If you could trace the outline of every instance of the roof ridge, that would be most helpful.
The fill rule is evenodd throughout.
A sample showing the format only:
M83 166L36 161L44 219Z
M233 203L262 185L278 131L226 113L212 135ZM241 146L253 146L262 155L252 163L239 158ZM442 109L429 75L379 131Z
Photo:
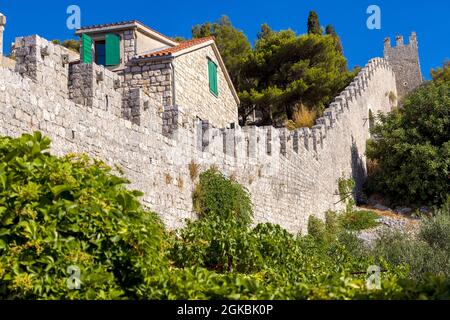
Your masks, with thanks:
M118 27L123 25L132 24L138 24L145 28L146 28L166 39L170 40L175 43L179 43L175 41L170 37L152 28L140 21L135 19L131 20L121 21L113 23L98 24L87 26L82 27L76 30L77 32L80 31L99 28Z
M179 44L180 44L196 41L200 41L215 40L215 37L213 36L205 36L207 37L194 38L186 40L179 42Z
M172 47L152 52L138 56L138 58L148 58L160 56L166 56L171 54L203 43L211 40L215 40L213 36L207 36L209 37L196 38L180 42L176 45Z
M136 20L126 20L117 22L112 23L96 24L95 24L87 26L83 26L76 30L83 30L97 28L108 27L113 26L117 26L134 23L138 23L142 24L140 21Z

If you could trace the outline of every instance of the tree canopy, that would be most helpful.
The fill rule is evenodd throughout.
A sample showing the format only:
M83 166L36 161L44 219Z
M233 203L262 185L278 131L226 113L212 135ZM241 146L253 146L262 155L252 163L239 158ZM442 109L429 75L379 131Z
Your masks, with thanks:
M315 34L320 35L322 34L322 30L320 24L318 14L314 11L312 11L309 13L307 25L308 33L309 34Z
M311 34L298 36L292 30L272 31L264 24L256 42L254 50L248 55L242 65L244 77L246 81L240 88L241 108L241 115L244 121L249 113L254 109L262 113L262 124L283 124L285 120L292 119L294 113L302 103L310 109L321 112L334 97L339 92L351 81L353 74L346 71L347 62L343 55L336 49L335 39L330 35Z
M253 48L244 33L234 27L228 17L224 16L215 23L208 22L193 27L192 32L194 38L209 36L214 36L228 70L241 99L240 113L241 123L246 123L249 115L256 111L258 115L258 124L265 125L284 125L287 120L294 118L294 114L303 106L317 117L339 92L346 87L353 77L353 73L348 72L347 64L339 37L331 24L327 28L327 34L323 34L316 12L311 12L308 21L308 34L298 35L291 29L278 31L272 30L268 24L262 24Z
M449 83L450 81L450 60L448 60L444 63L443 67L440 67L436 69L431 70L431 75L434 81L437 82L445 82Z
M240 78L241 61L251 52L251 45L244 33L232 26L230 19L226 16L222 16L218 21L213 23L207 22L203 24L197 25L192 28L192 34L193 38L198 38L210 36L214 36L217 45L232 80L236 87L239 88Z
M374 178L373 187L377 191L388 194L396 200L417 203L442 203L450 193L450 82L443 80L445 67L435 75L435 80L423 85L404 99L403 107L387 115L379 115L380 122L375 127L373 131L375 138L368 143L367 157L378 161L379 169Z

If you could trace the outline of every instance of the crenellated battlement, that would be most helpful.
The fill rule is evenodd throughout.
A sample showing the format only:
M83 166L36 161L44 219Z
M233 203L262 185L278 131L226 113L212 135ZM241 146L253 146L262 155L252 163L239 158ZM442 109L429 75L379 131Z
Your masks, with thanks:
M420 65L419 56L419 47L416 33L413 31L409 37L409 43L405 45L403 36L399 34L396 38L396 46L391 46L391 38L386 38L384 42L384 56L396 75L397 83L397 90L400 98L402 98L420 85L423 81Z
M197 123L199 135L199 148L202 152L221 153L228 156L235 156L239 153L236 149L238 142L247 140L247 144L241 146L246 149L246 154L253 154L255 150L265 150L266 155L271 155L274 148L280 150L280 154L286 156L287 153L313 152L317 154L323 152L325 140L335 138L334 130L339 130L352 115L355 107L359 102L369 91L369 85L376 72L381 69L385 70L394 78L393 71L385 59L377 58L371 60L359 73L348 87L341 92L324 112L324 116L316 120L316 124L311 128L299 128L293 131L289 131L284 128L247 126L242 128L238 127L231 129L216 128L207 121L201 121ZM249 134L256 134L262 129L268 134L263 134L257 139L248 137ZM174 120L170 122L171 126L170 133L172 134L177 128L177 122ZM396 107L394 103L391 107Z
M337 194L337 180L342 176L355 178L358 191L365 179L365 148L369 133L368 113L388 112L396 105L388 98L390 91L397 95L394 72L387 60L380 58L371 59L347 87L335 98L312 128L301 128L291 131L284 128L230 125L226 128L216 127L206 119L194 118L181 106L168 103L159 105L150 91L134 76L117 74L95 64L80 64L76 54L37 36L17 38L15 49L17 60L15 72L0 66L0 134L13 135L39 130L53 139L52 153L84 152L123 168L126 176L132 183L131 187L144 191L143 203L159 213L166 224L172 228L182 226L185 218L194 218L191 196L197 181L190 168L198 166L202 171L214 166L244 185L250 192L255 208L255 222L275 222L293 232L305 232L308 218L312 213L321 216L326 210L341 208ZM148 77L161 77L154 90L172 78L170 65L166 63L164 71ZM144 72L152 72L152 65L142 65L140 70ZM164 86L161 97L166 93Z

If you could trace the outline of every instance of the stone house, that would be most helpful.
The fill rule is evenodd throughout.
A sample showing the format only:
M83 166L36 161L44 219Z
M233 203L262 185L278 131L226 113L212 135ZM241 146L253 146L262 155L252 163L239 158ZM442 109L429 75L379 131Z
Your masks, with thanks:
M165 110L176 107L189 117L207 120L213 125L219 127L228 127L238 122L238 111L239 99L213 38L209 37L180 42L176 42L172 39L146 26L137 20L117 23L90 26L79 29L76 33L81 39L81 62L102 65L121 76L124 93L123 112L124 117L136 123L141 124L146 121L145 111L149 109L158 110ZM144 96L149 101L145 107L133 105L135 95Z

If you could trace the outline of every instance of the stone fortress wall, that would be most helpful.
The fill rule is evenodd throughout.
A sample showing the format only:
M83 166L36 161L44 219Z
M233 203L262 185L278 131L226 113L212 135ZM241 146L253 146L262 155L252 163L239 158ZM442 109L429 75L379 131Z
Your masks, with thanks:
M254 223L265 222L277 223L293 233L306 232L308 217L313 214L322 217L326 210L343 208L338 195L337 180L341 177L353 177L360 189L366 175L366 160L364 155L369 132L369 113L388 112L397 104L390 99L391 93L397 94L395 74L385 59L371 59L354 80L334 101L312 129L304 128L293 131L271 127L253 127L215 128L206 121L192 118L183 110L183 106L167 106L161 109L149 108L150 96L141 87L123 91L123 83L127 81L101 66L73 63L69 51L37 36L21 38L21 45L16 52L16 70L0 66L0 135L16 136L39 130L53 140L51 152L58 155L76 152L85 153L111 164L122 167L126 176L132 183L130 187L144 192L143 203L159 214L169 229L183 226L186 219L196 218L192 211L192 193L198 178L194 171L201 172L213 166L244 185L250 191L255 211ZM128 108L125 118L123 111L124 100ZM133 121L133 116L138 116L139 121Z
M421 71L419 56L419 47L416 33L412 32L409 38L409 42L406 46L404 42L404 38L400 35L396 37L396 42L395 46L391 46L391 38L386 38L384 42L384 56L385 58L391 66L396 76L398 95L400 99L407 95L411 91L418 87L423 81L423 77Z

